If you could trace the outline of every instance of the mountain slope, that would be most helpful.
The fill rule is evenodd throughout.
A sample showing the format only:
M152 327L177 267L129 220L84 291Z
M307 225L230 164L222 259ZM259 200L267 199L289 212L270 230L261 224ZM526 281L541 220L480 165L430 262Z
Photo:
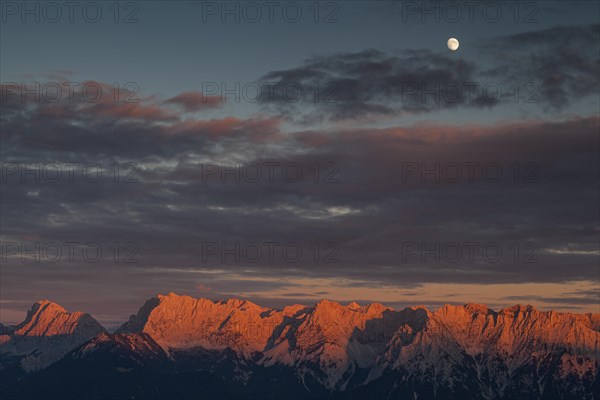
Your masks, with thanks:
M196 398L200 392L207 398L260 398L453 399L555 399L592 400L599 389L600 349L600 315L544 312L529 306L517 306L495 311L483 305L445 306L433 312L421 306L397 311L379 304L361 306L353 302L345 306L325 299L311 307L296 305L279 310L262 307L251 302L235 299L214 301L170 294L151 298L113 336L102 332L47 368L27 376L7 392L17 399L26 391L31 398L40 393L52 394L57 398L89 397L91 390L96 397L121 398ZM46 323L37 328L30 317L16 328L15 334L77 332L92 333L94 324L82 324L77 330L69 323L60 331ZM55 383L73 378L81 383L67 390L55 387ZM110 382L108 386L93 386L96 380ZM37 387L34 392L23 387Z
M398 334L391 340L376 369L372 370L368 380L375 380L390 372L402 378L394 380L394 386L403 387L408 382L427 382L433 396L438 391L460 393L463 398L470 398L474 392L488 398L545 398L550 397L579 399L592 398L592 387L597 384L600 348L599 315L582 315L541 312L530 306L517 306L494 312L483 305L468 305L462 306L445 306L431 314L422 330L406 335Z
M28 312L24 321L15 327L4 327L0 342L0 364L5 365L9 359L13 362L17 361L22 369L28 372L44 368L63 357L67 353L105 330L96 320L87 313L77 312L68 312L58 304L45 300L35 302Z
M369 384L390 375L397 377L391 385L401 387L409 382L431 388L431 395L435 397L437 391L459 393L468 397L473 391L494 399L517 393L527 386L531 396L539 396L552 390L570 396L589 397L590 387L597 381L600 346L600 316L596 314L582 315L539 311L530 306L515 306L496 312L483 305L445 306L434 312L421 308L409 308L399 312L376 303L362 307L355 303L344 306L332 301L322 300L313 307L294 306L281 310L266 309L250 302L233 299L219 302L171 294L150 299L135 317L122 327L121 332L143 332L149 334L168 352L181 354L194 348L213 350L231 349L241 359L234 379L247 383L251 380L254 366L288 368L309 391L341 392Z

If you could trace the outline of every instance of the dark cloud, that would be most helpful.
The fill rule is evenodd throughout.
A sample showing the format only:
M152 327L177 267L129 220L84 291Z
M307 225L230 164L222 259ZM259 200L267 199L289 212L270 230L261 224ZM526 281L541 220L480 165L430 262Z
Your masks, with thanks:
M346 53L312 57L299 67L270 72L262 77L260 81L272 89L264 92L260 100L268 108L272 108L299 122L312 121L316 118L336 120L358 119L370 116L408 115L462 107L472 108L491 107L501 104L513 103L530 107L536 103L544 109L561 109L585 96L597 94L600 88L598 40L600 25L559 27L498 37L481 44L480 57L476 62L426 49L388 52L371 49L356 53Z
M60 296L67 307L83 297L87 303L77 307L92 311L110 308L116 316L135 312L141 300L168 291L214 298L245 296L265 304L286 304L313 295L289 282L299 278L345 278L337 285L352 288L391 286L408 289L403 295L414 298L412 290L428 283L550 283L598 280L599 241L599 117L573 116L486 125L420 124L404 127L284 131L282 117L194 118L187 113L204 109L199 93L186 92L161 101L157 96L141 97L135 102L116 101L111 97L92 102L76 91L72 102L25 102L17 96L3 97L0 106L2 177L1 203L2 243L18 243L34 250L36 243L97 243L106 253L100 262L23 262L18 257L2 261L2 295L15 300ZM560 109L578 98L598 91L596 46L591 42L599 29L595 26L522 34L496 39L505 56L498 69L422 50L390 54L375 50L311 58L301 67L265 74L263 82L298 83L306 93L318 86L336 101L304 97L297 103L288 102L277 91L267 103L295 118L318 117L337 120L374 115L403 115L460 107L494 106L481 97L436 101L448 83L476 82L484 75L505 83L514 78L541 81L543 105ZM75 183L65 178L53 183L41 178L38 166L50 163L77 163ZM226 251L204 260L206 242L228 249L260 244L263 257L254 262ZM593 304L595 293L569 293L530 299L549 304ZM498 261L468 256L466 243L499 245L503 253ZM129 264L112 259L114 242L137 244L136 263ZM440 259L441 251L431 257L430 249L456 243L464 253L459 262ZM103 167L103 179L93 183L82 179L82 170L92 163ZM281 247L290 243L300 247L304 257L294 262L282 256ZM260 179L254 183L241 176L239 166L260 166ZM301 178L293 182L281 172L289 165L302 170ZM276 290L288 290L288 299L267 299L263 293ZM264 243L278 242L278 253L271 263ZM135 182L123 182L126 165L133 166ZM22 168L37 169L25 183L20 174ZM120 180L114 180L114 165L120 165ZM96 83L108 92L109 84ZM413 252L407 257L407 242Z
M403 128L281 132L278 119L181 119L179 114L158 123L151 117L143 123L120 113L43 114L46 105L22 106L18 103L13 114L2 114L2 161L9 163L62 162L93 162L103 165L108 178L95 182L21 182L19 174L4 176L2 195L3 241L100 243L106 250L114 241L139 245L138 266L198 270L221 268L238 273L249 285L264 289L254 278L347 277L350 285L372 287L387 283L408 288L427 282L490 283L559 282L596 279L598 255L598 118L574 118L553 122L536 121L476 126L422 124ZM479 255L470 261L464 242L501 246L502 259L492 262ZM459 263L422 255L429 249L457 242L464 253ZM137 183L114 182L111 166L114 161L135 163ZM258 243L263 256L255 262L228 254L227 249L242 247ZM262 179L255 183L240 178L236 164L262 166ZM283 179L281 166L293 164L304 172L298 182ZM221 164L229 180L223 183L217 175L205 180L207 163ZM304 258L293 262L283 256L283 244L299 245ZM235 294L234 288L211 281L198 281L216 292ZM96 264L77 263L77 268L125 268L108 261ZM217 253L203 261L204 243L218 244ZM275 259L269 260L267 242L279 242ZM490 175L500 180L490 180L481 173L484 165L492 166ZM63 279L55 264L46 264L57 280ZM405 261L406 243L419 246ZM266 164L279 165L271 180ZM467 163L475 163L473 179L469 178ZM461 179L454 180L457 166L461 171Z
M197 120L185 119L181 113L162 104L152 97L141 98L134 102L119 101L115 102L113 97L105 95L113 89L109 85L102 83L93 83L105 93L99 100L91 100L78 91L58 102L38 101L34 98L22 98L17 90L4 84L2 89L6 96L0 105L2 110L2 157L7 161L14 159L13 155L20 154L20 159L25 160L29 154L32 160L38 159L36 152L58 155L60 162L111 160L120 158L183 157L187 154L196 154L220 151L220 146L227 142L231 152L245 151L244 138L257 141L270 139L278 133L279 120L275 118L241 120L233 117L208 120ZM29 149L26 153L19 152L23 148Z
M468 84L475 82L474 72L476 68L474 63L426 50L412 50L392 54L372 49L357 53L349 53L315 57L307 60L303 66L287 70L273 71L260 78L262 83L273 89L264 92L260 99L263 104L275 106L280 111L293 115L301 106L303 111L307 110L321 114L330 119L337 120L359 118L369 115L393 115L405 113L421 113L438 109L453 108L463 105L480 106L492 105L495 99L477 91L469 92Z
M600 33L600 24L586 26L563 26L537 31L530 31L498 38L492 45L482 46L482 51L493 52L495 67L486 73L505 82L534 82L539 92L535 94L535 98L541 105L555 109L561 109L584 96L597 95L600 89L600 51L598 44Z

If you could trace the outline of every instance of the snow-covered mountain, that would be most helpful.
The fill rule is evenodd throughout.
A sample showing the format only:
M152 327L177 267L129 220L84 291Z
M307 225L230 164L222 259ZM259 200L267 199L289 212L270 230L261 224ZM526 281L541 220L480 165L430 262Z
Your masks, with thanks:
M60 359L70 351L96 336L105 330L96 320L87 313L79 312L68 312L59 305L47 300L43 300L35 303L28 312L24 321L18 325L13 327L3 326L0 332L0 365L4 367L8 360L13 361L17 360L23 370L29 372L44 368Z
M575 314L539 311L530 306L516 306L496 312L483 305L445 306L433 312L421 306L397 311L379 304L361 306L353 302L345 306L325 299L310 307L295 305L280 310L267 308L242 300L214 301L170 294L151 298L113 335L107 334L90 316L61 330L51 327L35 331L30 317L17 327L11 337L28 332L77 334L78 340L90 339L44 370L31 374L8 392L36 395L22 385L35 385L51 394L54 382L76 375L81 387L80 392L73 388L73 397L82 397L99 375L108 383L96 389L95 396L124 397L164 397L193 398L201 391L210 398L282 398L517 399L592 399L599 394L600 344L600 314ZM56 392L56 397L71 397L63 391ZM1 351L13 343L0 344Z

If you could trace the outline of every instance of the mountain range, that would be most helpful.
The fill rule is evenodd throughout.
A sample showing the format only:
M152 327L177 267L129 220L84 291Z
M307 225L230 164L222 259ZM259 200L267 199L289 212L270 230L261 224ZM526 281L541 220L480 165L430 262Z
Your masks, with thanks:
M283 399L474 399L564 399L583 400L600 399L600 314L579 314L540 311L531 306L519 305L497 311L480 304L446 305L434 311L421 306L395 310L377 303L361 306L355 302L345 305L324 299L312 306L294 305L279 309L268 308L240 299L215 301L171 294L153 297L112 334L89 314L69 311L48 300L35 302L22 323L15 326L0 326L0 399L44 398L53 399Z

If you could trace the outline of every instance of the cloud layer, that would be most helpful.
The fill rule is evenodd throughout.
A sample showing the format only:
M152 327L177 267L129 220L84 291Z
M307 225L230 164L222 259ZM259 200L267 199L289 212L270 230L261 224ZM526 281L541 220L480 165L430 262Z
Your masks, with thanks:
M422 123L384 128L366 124L339 124L318 130L288 124L290 118L341 121L376 115L426 114L445 109L494 107L515 94L490 103L482 95L466 100L432 102L419 99L444 96L437 89L450 82L471 82L487 76L504 83L517 76L541 82L543 107L559 110L582 96L598 93L598 51L592 42L598 26L513 35L498 39L497 47L531 54L515 59L500 57L496 69L422 50L391 54L375 50L316 57L297 68L264 74L264 82L297 82L304 88L335 81L336 101L316 104L314 98L293 103L277 96L268 103L276 112L246 117L209 117L209 112L221 106L221 99L189 91L169 97L147 96L129 102L109 96L93 102L77 89L68 101L34 101L10 93L0 103L2 177L1 206L3 255L2 292L15 301L40 294L90 293L102 300L111 289L95 279L111 279L131 289L119 296L132 297L132 305L162 284L219 294L252 293L264 297L276 292L291 298L302 298L311 282L322 281L361 293L387 286L410 289L433 284L555 284L598 281L599 250L599 117L585 114L491 123ZM520 297L506 296L504 300L533 300L545 303L594 304L598 294L588 292L577 295ZM81 256L68 260L65 243L95 243L105 255L93 263ZM65 254L53 263L37 248L58 242ZM435 93L423 93L423 86L406 87L406 83L425 82ZM94 82L101 89L110 92L108 83ZM548 52L549 43L559 43L555 51ZM115 261L115 242L121 247ZM125 262L130 255L136 262Z

